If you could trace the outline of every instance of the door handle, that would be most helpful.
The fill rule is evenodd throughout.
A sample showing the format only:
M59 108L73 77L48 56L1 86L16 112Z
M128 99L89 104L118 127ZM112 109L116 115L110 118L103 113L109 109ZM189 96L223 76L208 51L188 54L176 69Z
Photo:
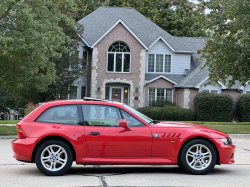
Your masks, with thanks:
M100 132L89 132L89 135L100 135Z

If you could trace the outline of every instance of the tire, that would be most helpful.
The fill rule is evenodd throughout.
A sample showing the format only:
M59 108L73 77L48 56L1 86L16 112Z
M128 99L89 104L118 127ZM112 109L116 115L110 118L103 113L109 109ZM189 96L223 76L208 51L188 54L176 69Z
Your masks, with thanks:
M72 164L73 160L73 155L70 147L64 142L60 140L52 139L54 140L49 140L42 143L38 148L35 155L35 162L37 166L38 169L44 174L50 176L59 176L65 174L70 168Z
M212 144L205 140L201 139L194 139L189 142L185 145L184 146L180 153L180 164L183 169L187 172L191 174L198 175L202 175L206 174L211 171L214 167L216 163L217 159L217 154L215 149Z

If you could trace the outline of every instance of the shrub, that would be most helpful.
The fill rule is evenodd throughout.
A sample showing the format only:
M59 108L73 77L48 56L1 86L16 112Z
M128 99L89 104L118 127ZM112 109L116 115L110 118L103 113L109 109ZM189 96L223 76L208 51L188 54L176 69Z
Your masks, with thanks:
M36 104L28 103L30 104L27 104L24 110L24 115L26 116L40 105Z
M142 113L151 118L155 120L163 120L182 121L193 121L195 113L192 110L180 108L176 106L170 106L166 105L166 106L162 108L160 107L153 107L147 106L149 107L138 108L137 110Z
M250 95L243 95L239 97L237 104L237 110L238 120L241 122L250 122Z
M149 106L154 107L163 107L167 105L170 106L176 106L173 102L166 100L162 99L158 99L160 100L152 101L149 105Z
M176 106L166 106L163 108L162 115L161 119L163 120L178 121L193 121L195 119L195 115L194 111L190 110L191 109L180 108Z
M231 112L232 112L233 106L234 105L232 97L228 95L216 94L204 92L201 92L196 95L194 99L194 105L195 111L197 118L198 121L217 121L215 122L229 121Z

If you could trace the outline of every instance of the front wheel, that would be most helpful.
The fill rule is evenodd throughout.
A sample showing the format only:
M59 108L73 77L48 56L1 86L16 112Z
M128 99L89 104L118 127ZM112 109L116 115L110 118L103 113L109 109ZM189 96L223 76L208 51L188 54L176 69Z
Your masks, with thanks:
M58 140L49 140L47 141L42 143L37 150L35 156L35 161L37 166L40 171L46 175L51 176L57 176L65 174L70 168L72 164L73 160L73 156L72 152L70 148L65 142Z
M183 148L180 154L180 164L183 169L187 172L191 174L201 175L206 174L211 171L214 167L216 163L217 158L217 154L212 144L205 140L201 139L194 139L187 143Z

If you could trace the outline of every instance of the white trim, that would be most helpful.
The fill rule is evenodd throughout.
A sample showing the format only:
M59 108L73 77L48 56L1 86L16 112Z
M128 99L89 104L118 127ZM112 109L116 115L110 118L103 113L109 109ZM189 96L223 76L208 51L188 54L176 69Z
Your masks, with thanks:
M209 76L208 76L198 84L194 87L197 88L199 89L202 84L209 79ZM227 88L224 84L219 81L218 80L218 84L223 88L220 89L227 89Z
M110 31L114 29L112 28L114 28L120 23L133 35L146 50L148 50L148 47L137 37L121 19L119 19L113 26L98 39L92 46L89 46L92 48L96 46L99 41L100 41L110 32L112 32Z
M80 37L83 41L88 47L91 47L88 42L84 39Z
M220 89L226 89L227 88L224 84L219 81L218 80L218 84L220 84L222 88Z
M174 53L175 51L165 39L161 36L160 36L149 46L148 50L152 48L158 41L159 40L161 39Z
M177 51L173 48L171 46L162 36L159 36L148 48L148 50L152 48L160 39L175 53L186 53L190 54L191 53L195 53L195 51Z
M147 56L147 73L157 74L161 74L163 73L168 74L172 74L173 64L172 65L173 60L173 56L172 54L164 53L148 53ZM156 55L163 55L163 71L161 72L156 72L156 63L157 65L156 59ZM154 70L153 72L149 72L148 70L149 60L149 55L154 55ZM166 60L166 55L170 56L171 57L170 66L170 72L165 72Z
M145 81L145 85L146 84L150 83L160 78L162 78L174 84L175 85L177 85L177 83L166 77L162 75L156 77L155 78L148 81Z
M171 102L173 102L173 90L175 89L171 88L148 88L148 96L147 101L148 99L148 106L149 104L149 90L152 89L156 92L155 93L154 101L158 100L157 99L157 90L159 89L163 89L164 91L164 100L167 100L167 90L171 90L172 92L172 98Z
M207 76L207 77L195 86L193 87L197 88L201 88L200 87L203 83L209 79L209 76Z

